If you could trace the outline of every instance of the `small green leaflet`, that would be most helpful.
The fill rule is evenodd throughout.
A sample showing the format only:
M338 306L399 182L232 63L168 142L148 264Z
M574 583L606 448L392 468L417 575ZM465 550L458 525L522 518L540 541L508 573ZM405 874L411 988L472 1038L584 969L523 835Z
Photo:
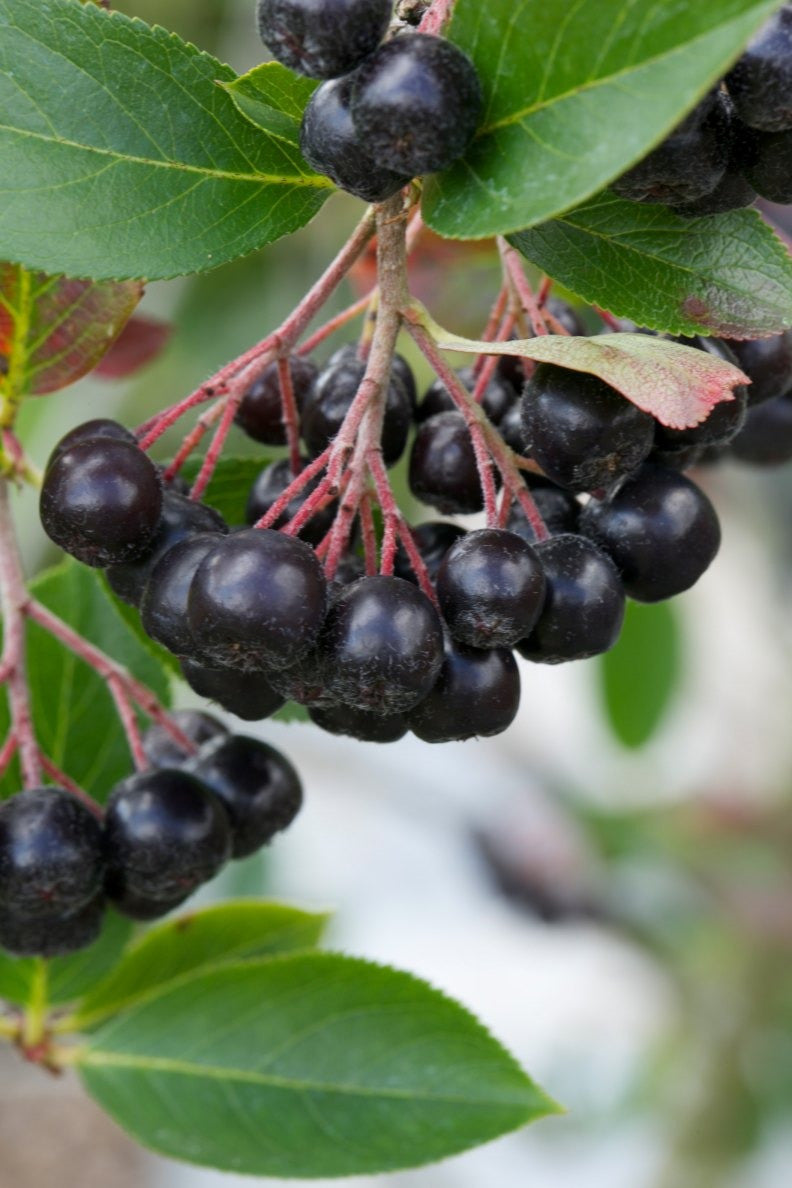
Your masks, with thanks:
M279 63L267 62L229 83L222 83L242 114L258 128L295 146L299 146L299 131L304 108L318 85L317 81L297 75Z
M678 690L682 675L682 643L677 613L673 603L641 604L628 600L624 625L621 636L615 648L600 658L598 665L601 691L607 720L617 739L629 748L637 749L645 745L657 731Z
M411 975L340 955L316 953L254 961L212 969L173 985L97 1030L74 1060L88 1093L137 1140L165 1155L242 1174L315 1178L382 1172L425 1163L470 1148L559 1109L465 1009Z
M293 950L310 949L318 944L328 918L283 905L255 900L238 900L186 913L150 929L127 950L122 959L103 981L89 988L74 1019L74 1030L84 1030L113 1015L136 1006L155 991L160 992L167 985L189 974L194 976L206 968Z
M779 5L779 0L702 0L683 4L666 0L650 3L636 0L457 0L448 36L472 57L485 91L485 113L478 133L464 157L447 171L428 179L423 214L431 228L450 238L472 239L521 230L580 204L649 152L725 73L751 35Z
M0 0L0 157L4 162L0 187L0 256L46 272L98 279L161 278L213 268L299 228L311 218L334 189L328 180L310 172L292 142L253 127L221 85L235 81L232 69L160 28L71 0Z
M425 314L421 320L433 327L433 334L440 349L477 354L515 355L595 375L618 390L638 407L671 428L687 428L701 423L718 402L732 399L733 388L750 381L738 368L697 349L652 336L622 333L587 337L549 335L504 343L476 341L458 337L435 325Z
M133 766L126 738L104 679L33 622L28 627L27 669L38 740L44 751L56 765L99 801L103 801L114 784L131 773ZM33 596L149 686L165 705L169 702L169 683L165 672L126 624L104 589L99 573L73 561L67 561L37 578L31 585ZM14 765L0 782L0 795L7 796L19 790ZM3 738L8 720L6 698L0 698L0 734Z
M759 337L781 332L792 326L792 257L757 211L747 210L692 220L682 218L666 207L628 202L606 192L566 215L510 237L512 242L526 257L585 300L648 328L674 334L716 334L734 338Z

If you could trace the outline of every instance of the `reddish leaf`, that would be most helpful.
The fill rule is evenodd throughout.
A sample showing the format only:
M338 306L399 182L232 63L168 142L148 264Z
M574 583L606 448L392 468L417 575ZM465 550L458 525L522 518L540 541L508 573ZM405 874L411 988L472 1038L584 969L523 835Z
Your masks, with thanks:
M94 370L94 374L107 379L122 379L134 374L156 358L165 346L171 335L171 327L166 323L140 315L133 315L123 328L120 334Z
M94 282L32 273L15 264L0 264L0 352L7 362L7 385L13 396L46 394L68 386L94 368L118 335L142 296L142 282Z
M471 353L505 354L516 355L595 375L615 388L636 405L669 428L683 429L703 422L717 403L733 399L733 388L751 382L739 369L703 351L649 335L617 333L591 337L546 336L500 344L461 339L435 326L433 331L441 349Z

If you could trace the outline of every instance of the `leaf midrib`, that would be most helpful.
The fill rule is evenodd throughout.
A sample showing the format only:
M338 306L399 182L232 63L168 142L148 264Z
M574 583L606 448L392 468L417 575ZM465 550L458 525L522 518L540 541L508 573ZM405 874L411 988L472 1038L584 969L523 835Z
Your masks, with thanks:
M108 158L115 162L192 173L210 180L221 179L247 183L268 184L292 187L297 186L316 188L335 188L330 180L319 175L294 174L290 175L275 175L260 173L248 174L193 165L168 159L160 160L131 155L122 154L117 151L79 143L66 138L46 135L42 133L20 129L0 123L0 131L65 147Z
M247 1070L226 1068L212 1065L196 1064L165 1057L141 1057L130 1054L95 1051L89 1051L73 1061L80 1068L129 1068L149 1073L160 1072L189 1077L270 1087L296 1093L306 1092L331 1093L352 1097L433 1102L453 1104L464 1104L490 1109L507 1106L525 1107L530 1104L527 1098L536 1096L536 1087L527 1085L525 1095L500 1097L496 1100L472 1097L459 1094L437 1093L426 1090L385 1086L369 1089L363 1086L331 1082L316 1082Z

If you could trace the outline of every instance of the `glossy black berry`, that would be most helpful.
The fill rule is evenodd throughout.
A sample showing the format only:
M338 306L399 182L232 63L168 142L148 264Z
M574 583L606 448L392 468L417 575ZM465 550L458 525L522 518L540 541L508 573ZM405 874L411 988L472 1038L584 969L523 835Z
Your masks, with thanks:
M193 579L188 602L189 626L200 645L203 661L250 671L269 667L278 668L294 662L315 643L324 618L327 593L323 570L312 549L304 542L275 531L248 529L224 538L202 562Z
M712 409L706 419L696 426L680 430L670 429L657 422L655 426L655 450L674 451L682 448L715 446L727 444L739 431L745 421L748 399L748 389L744 384L734 389L734 400L722 401ZM717 338L678 338L679 342L705 351L714 357L739 367L739 362L729 345Z
M615 567L609 558L589 540L577 535L567 534L554 537L537 544L536 551L545 572L546 596L542 611L530 636L519 643L517 649L524 657L535 662L554 664L587 658L607 651L616 643L623 623L625 602L624 588Z
M550 479L575 491L583 492L609 488L619 479L639 466L651 449L654 431L654 419L639 409L608 384L594 376L549 364L540 364L526 385L522 401L523 430L530 455Z
M105 844L108 868L106 887L110 897L115 900L129 895L162 902L185 896L217 873L231 854L231 839L228 818L219 800L204 784L184 770L171 768L138 773L116 785L108 801L105 816Z
M69 916L84 907L101 889L104 869L101 828L97 819L88 808L67 791L58 787L41 787L20 792L4 802L0 808L0 907L20 920Z
M219 668L208 667L193 659L183 658L181 662L182 673L189 686L202 697L215 702L227 711L247 721L259 721L271 716L283 705L285 699L270 684L265 674L258 672L247 673L225 667Z
M445 514L466 514L483 510L483 499L474 450L467 425L460 412L443 412L432 417L421 425L414 440L409 461L409 487L417 499Z
M792 392L786 395L773 398L749 410L745 425L730 444L729 453L743 462L758 466L776 466L792 460Z
M365 364L358 359L354 352L343 351L333 358L318 377L310 400L305 409L302 428L303 438L310 452L315 456L321 453L338 432L364 377ZM412 406L406 390L396 375L392 374L388 385L382 436L383 457L387 466L393 465L401 456L405 448L412 419Z
M45 473L40 500L41 522L49 537L64 550L86 564L99 567L125 562L141 556L149 546L159 523L163 499L161 479L153 463L137 446L126 441L105 437L80 442L61 453Z
M792 4L787 3L768 20L749 44L745 52L726 77L726 83L740 119L753 128L774 132L792 129Z
M467 534L448 551L438 570L436 586L439 605L452 637L474 648L510 647L529 634L541 611L545 594L544 574L536 553L522 537L508 531L496 529L481 529Z
M289 761L273 747L256 739L238 735L233 735L208 742L187 765L187 769L210 788L219 799L228 815L231 825L232 857L241 858L253 853L291 823L301 807L302 787L297 773Z
M141 620L144 629L149 636L175 654L181 656L192 655L200 645L193 635L188 618L188 600L191 584L198 568L206 557L216 548L219 538L215 533L198 533L179 542L164 553L157 563L145 588L140 606Z
M322 84L313 94L304 111L300 131L300 148L303 156L313 170L330 178L343 190L368 202L380 202L396 193L411 181L410 177L402 172L395 171L374 160L352 122L350 103L353 80L351 76L344 76Z
M577 529L581 506L574 494L539 476L526 474L525 477L538 512L549 534L574 533ZM510 509L506 528L532 544L537 540L536 534L520 503L515 499Z
M516 453L521 456L526 456L526 444L522 421L522 406L520 400L515 400L505 413L498 426L499 431L506 444Z
M750 155L744 169L745 176L752 186L761 197L771 202L782 204L792 203L792 130L784 132L772 133L756 132L752 138Z
M99 438L107 438L124 441L130 444L136 445L135 435L128 429L117 421L104 418L96 418L80 424L68 432L58 441L47 460L46 469L50 467L60 456L74 445Z
M736 357L739 366L751 381L747 394L748 406L752 407L766 400L783 395L792 388L792 330L772 337L745 341L729 340L728 345Z
M0 905L0 946L18 956L49 958L66 955L88 947L98 938L103 923L105 903L104 895L100 892L75 912L65 917L55 914L48 914L32 918L12 912Z
M621 197L638 202L678 205L689 203L713 191L721 180L728 164L731 139L731 108L722 92L716 90L709 93L662 143L612 184L613 190Z
M437 681L431 692L408 714L411 731L425 742L436 743L497 735L507 729L516 716L520 698L520 682L519 671L512 652L505 648L477 649L447 638L442 667Z
M757 191L741 173L727 169L717 186L709 193L691 202L675 206L674 211L683 217L696 218L719 214L751 206L757 197Z
M179 766L194 753L187 749L172 736L162 724L153 722L145 732L142 739L144 752L151 766L159 768ZM211 739L229 734L227 728L218 719L203 711L191 709L174 710L169 715L172 721L191 743L199 747Z
M412 537L427 570L430 581L434 583L441 562L452 545L466 534L466 530L458 525L442 521L429 521L411 528ZM417 579L404 546L400 544L397 550L394 568L394 575L417 584Z
M353 707L388 714L407 711L430 691L438 674L442 660L443 640L440 618L427 596L410 583L395 577L376 576L363 578L346 587L329 611L322 642L331 674L331 688L338 700Z
M131 892L127 889L117 891L113 898L113 908L120 914L134 920L143 922L159 919L178 907L187 900L192 893L192 887L167 897L157 898Z
M107 581L116 596L134 606L139 606L147 583L157 563L168 549L183 540L198 533L225 534L228 529L221 515L212 508L175 491L167 490L163 494L162 512L158 527L146 552L139 560L109 567L106 571Z
M491 421L497 425L516 400L516 394L513 386L496 371L486 387L481 403L484 410ZM416 420L420 423L441 412L452 411L456 408L452 397L442 380L436 379L427 390L416 412ZM460 370L456 373L467 391L473 392L477 381L471 366Z
M243 395L235 417L236 424L252 439L267 445L286 445L287 438L282 416L281 388L277 363L271 363ZM302 411L309 396L318 370L312 360L298 355L291 355L288 360L293 394L298 411Z
M255 525L269 510L293 479L289 459L281 459L267 465L256 478L250 491L244 517L249 525ZM319 544L333 524L337 510L337 502L332 502L324 508L316 512L300 530L299 537L314 545ZM316 488L321 480L321 476L317 476L289 501L285 510L277 520L274 528L284 527L300 510L305 500Z
M481 85L471 60L450 41L438 37L409 33L385 43L366 60L354 75L351 108L354 124L368 151L380 165L416 177L444 169L464 152L478 125L483 105Z
M607 500L590 502L581 515L581 530L607 552L619 569L627 595L638 601L653 602L669 598L686 590L696 583L718 553L721 536L717 515L707 496L685 476L662 466L647 465Z
M261 39L277 60L292 70L314 78L331 79L347 74L376 49L386 32L392 11L392 0L257 0L257 21Z
M351 708L347 706L337 705L309 708L309 715L312 721L324 731L331 734L351 737L360 741L385 744L397 741L407 733L408 725L407 715L403 713L392 714L383 716L370 711Z

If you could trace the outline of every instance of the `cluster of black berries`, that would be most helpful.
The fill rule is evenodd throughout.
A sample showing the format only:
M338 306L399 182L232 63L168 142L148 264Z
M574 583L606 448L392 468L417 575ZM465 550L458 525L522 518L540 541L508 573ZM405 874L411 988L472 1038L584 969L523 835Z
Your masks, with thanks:
M332 179L341 188L369 202L383 201L420 175L444 169L463 153L479 122L483 96L475 69L465 54L445 39L409 31L383 42L392 16L392 0L258 0L257 15L261 39L279 61L298 72L323 81L305 108L299 146L310 167Z
M181 904L197 887L215 875L228 860L252 854L292 821L301 806L302 790L296 772L283 756L260 740L230 734L221 723L206 713L178 710L173 719L197 750L188 755L161 726L153 725L143 740L150 767L118 783L111 792L102 818L64 788L49 786L22 791L0 806L0 945L16 954L49 957L81 949L97 939L106 903L135 920L153 920Z
M612 185L617 194L632 201L667 204L684 216L695 217L721 213L751 205L758 196L775 203L792 204L792 3L786 3L763 27L717 89L712 90L663 143Z

